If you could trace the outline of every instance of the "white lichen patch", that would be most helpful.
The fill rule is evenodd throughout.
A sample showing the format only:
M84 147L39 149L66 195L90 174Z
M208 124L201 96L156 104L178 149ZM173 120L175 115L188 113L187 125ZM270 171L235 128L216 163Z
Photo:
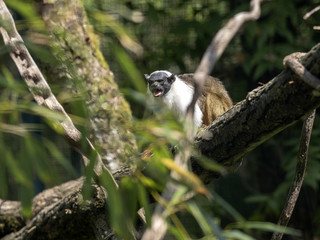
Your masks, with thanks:
M198 138L201 138L208 141L212 139L213 137L213 133L208 130L204 129L204 130L199 131L197 135Z

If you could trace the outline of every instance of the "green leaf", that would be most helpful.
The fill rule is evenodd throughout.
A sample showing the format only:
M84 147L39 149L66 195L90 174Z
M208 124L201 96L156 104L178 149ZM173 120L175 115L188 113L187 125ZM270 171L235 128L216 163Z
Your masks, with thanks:
M146 190L142 184L141 183L137 183L138 197L140 205L143 207L146 221L148 227L151 227L151 223L152 213L150 209L150 204L148 199L148 195Z
M169 207L170 205L172 206L180 202L183 197L188 190L189 189L185 186L180 186L175 192L172 197L169 203Z
M126 220L127 225L132 225L132 224L136 219L137 213L138 193L136 185L136 180L129 177L123 177L119 185L120 196L122 201L122 211L127 219Z
M25 168L23 168L21 164L17 161L15 157L14 158L12 154L10 151L6 151L4 152L5 154L4 159L7 167L10 172L18 182L27 187L31 188L32 186L32 180L28 175Z
M194 201L191 201L187 203L190 213L194 216L205 235L215 235L218 239L223 240L225 239L223 235L222 234L220 227L217 226L214 222L212 218L208 215L203 213L201 209L199 207Z
M294 229L288 227L280 226L276 224L268 222L250 221L242 221L244 222L239 222L228 225L233 228L248 229L253 229L265 231L270 232L277 232L291 235L296 236L300 236L301 234L302 233L298 230Z
M130 83L133 85L138 92L145 93L146 91L146 82L142 77L142 72L141 74L132 60L124 50L120 47L116 45L115 44L112 48L113 53L121 67L125 72L131 81Z
M3 158L0 158L0 165L3 167L0 167L0 198L7 198L8 192L8 185L6 169L5 162L4 164Z
M118 235L123 239L134 239L134 237L132 233L133 229L129 226L127 221L126 214L124 211L123 207L123 203L120 192L119 193L117 185L115 182L110 172L104 170L99 178L103 187L105 188L108 194L107 202L110 215L111 223L113 229L116 233Z
M67 160L61 151L53 142L46 138L42 138L42 141L44 145L48 151L57 162L65 169L72 175L70 176L76 177L77 175L77 174L74 168L70 162L70 160Z
M226 230L224 231L223 232L223 236L227 238L227 239L238 240L254 240L256 239L238 230Z
M32 214L32 199L34 196L34 191L33 187L29 188L30 187L26 187L23 185L19 185L21 186L18 186L19 199L21 200L22 214L23 216L27 218L31 218Z
M23 148L25 153L28 158L34 169L33 169L42 181L47 184L59 183L61 182L61 178L57 171L57 169L53 166L52 165L52 161L50 164L47 152L45 152L45 149L40 142L40 138L37 137L39 136L34 137L30 136L26 136L24 140L24 144Z
M211 192L215 201L225 209L230 215L234 217L235 220L240 222L245 221L245 218L235 209L219 195L215 192Z

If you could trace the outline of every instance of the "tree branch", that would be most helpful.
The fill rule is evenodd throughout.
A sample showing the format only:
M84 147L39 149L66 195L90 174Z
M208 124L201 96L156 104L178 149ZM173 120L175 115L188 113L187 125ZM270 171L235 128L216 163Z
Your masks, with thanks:
M308 71L298 60L300 58L304 56L306 54L304 53L294 53L287 56L285 57L283 61L283 64L287 67L289 68L304 81L309 85L314 88L314 89L319 91L320 89L320 80Z
M113 234L108 221L108 217L106 211L106 196L104 191L100 188L95 186L93 195L90 199L84 202L82 198L81 190L83 185L84 177L80 179L68 182L56 187L44 191L35 197L33 203L33 213L34 217L23 227L19 230L5 236L2 240L21 239L93 239L109 239ZM11 208L20 206L18 202L11 202ZM20 209L18 207L17 212L17 220L19 220ZM2 221L3 224L8 224L8 221ZM3 207L0 207L1 213L3 212Z
M212 160L222 164L231 170L237 168L241 163L242 157L266 140L287 127L293 124L314 109L320 106L320 93L312 87L307 84L290 69L286 69L272 80L263 86L253 90L247 95L246 99L240 102L213 122L213 124L199 133L196 138L195 143L202 154ZM320 74L320 44L316 44L305 56L296 55L298 61L316 77L319 78ZM209 181L216 177L216 175L200 166L200 162L195 159L192 160L193 171L204 179L204 181Z
M20 202L15 201L1 200L0 198L0 237L14 231L18 231L20 229L24 226L25 226L25 220L21 213L21 206Z
M293 181L292 185L289 191L287 200L282 212L279 218L278 225L285 226L288 224L295 206L297 200L302 186L307 166L308 154L309 145L316 111L314 109L306 118L303 124L297 160L296 170ZM275 232L270 240L281 240L283 235L284 234L279 232L277 233Z
M316 12L320 10L320 6L318 6L316 7L304 15L303 18L305 21L307 19Z

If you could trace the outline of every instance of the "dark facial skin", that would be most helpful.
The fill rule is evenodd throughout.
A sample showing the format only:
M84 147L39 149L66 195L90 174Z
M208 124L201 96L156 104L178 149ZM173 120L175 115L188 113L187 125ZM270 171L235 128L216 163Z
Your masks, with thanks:
M165 95L170 89L173 82L174 82L175 78L174 74L172 74L169 76L164 72L160 72L153 73L149 76L148 74L145 74L145 77L147 81L149 86L149 90L150 90L154 97L161 97Z

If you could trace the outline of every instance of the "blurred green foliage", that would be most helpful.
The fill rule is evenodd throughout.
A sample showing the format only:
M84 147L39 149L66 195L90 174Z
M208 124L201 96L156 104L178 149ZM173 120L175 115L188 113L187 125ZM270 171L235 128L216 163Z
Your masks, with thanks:
M150 203L160 198L159 193L165 186L169 170L163 159L173 159L168 145L178 146L184 135L182 126L171 116L161 119L151 118L141 119L145 112L145 93L146 85L143 79L143 73L149 73L155 70L165 69L177 74L194 71L213 36L231 16L239 12L249 9L249 2L237 0L209 0L203 1L183 0L87 0L83 2L90 21L101 41L101 49L122 91L131 105L135 120L133 129L140 149L145 149L151 142L153 151L152 161L138 163L146 171L137 170L135 177L122 179L117 189L107 173L103 174L100 180L108 191L112 226L123 239L131 239L137 220L136 212L141 206L145 209L147 225L150 225L151 212ZM294 173L301 126L300 122L277 135L249 154L238 172L224 176L208 185L207 189L215 197L213 202L200 195L186 202L185 197L193 188L184 183L167 205L170 234L177 239L265 239L270 237L268 231L285 230L268 222L276 222L281 211ZM0 46L0 151L0 198L22 199L26 215L30 215L30 200L35 192L35 178L39 178L45 186L50 187L79 175L70 161L71 154L53 123L62 117L35 104L9 58L7 51L1 41ZM320 23L320 11L305 21L302 16L319 4L317 0L279 0L263 2L260 20L246 24L233 40L212 73L224 82L235 103L242 100L250 90L270 80L283 69L282 59L291 52L308 51L319 39L319 33L311 28ZM293 216L290 226L301 231L305 240L319 237L320 197L318 192L320 175L320 123L317 117L310 145L309 164L304 185ZM49 64L59 64L58 60L53 57L42 22L37 15L36 6L21 0L5 1L14 12L17 26L31 52L40 66L45 67ZM81 96L76 103L63 88L70 83L49 83L58 97L75 115L85 116ZM36 118L27 123L23 118L24 114ZM75 116L80 126L84 120ZM288 229L288 233L295 234L298 232ZM93 173L86 169L87 176Z

